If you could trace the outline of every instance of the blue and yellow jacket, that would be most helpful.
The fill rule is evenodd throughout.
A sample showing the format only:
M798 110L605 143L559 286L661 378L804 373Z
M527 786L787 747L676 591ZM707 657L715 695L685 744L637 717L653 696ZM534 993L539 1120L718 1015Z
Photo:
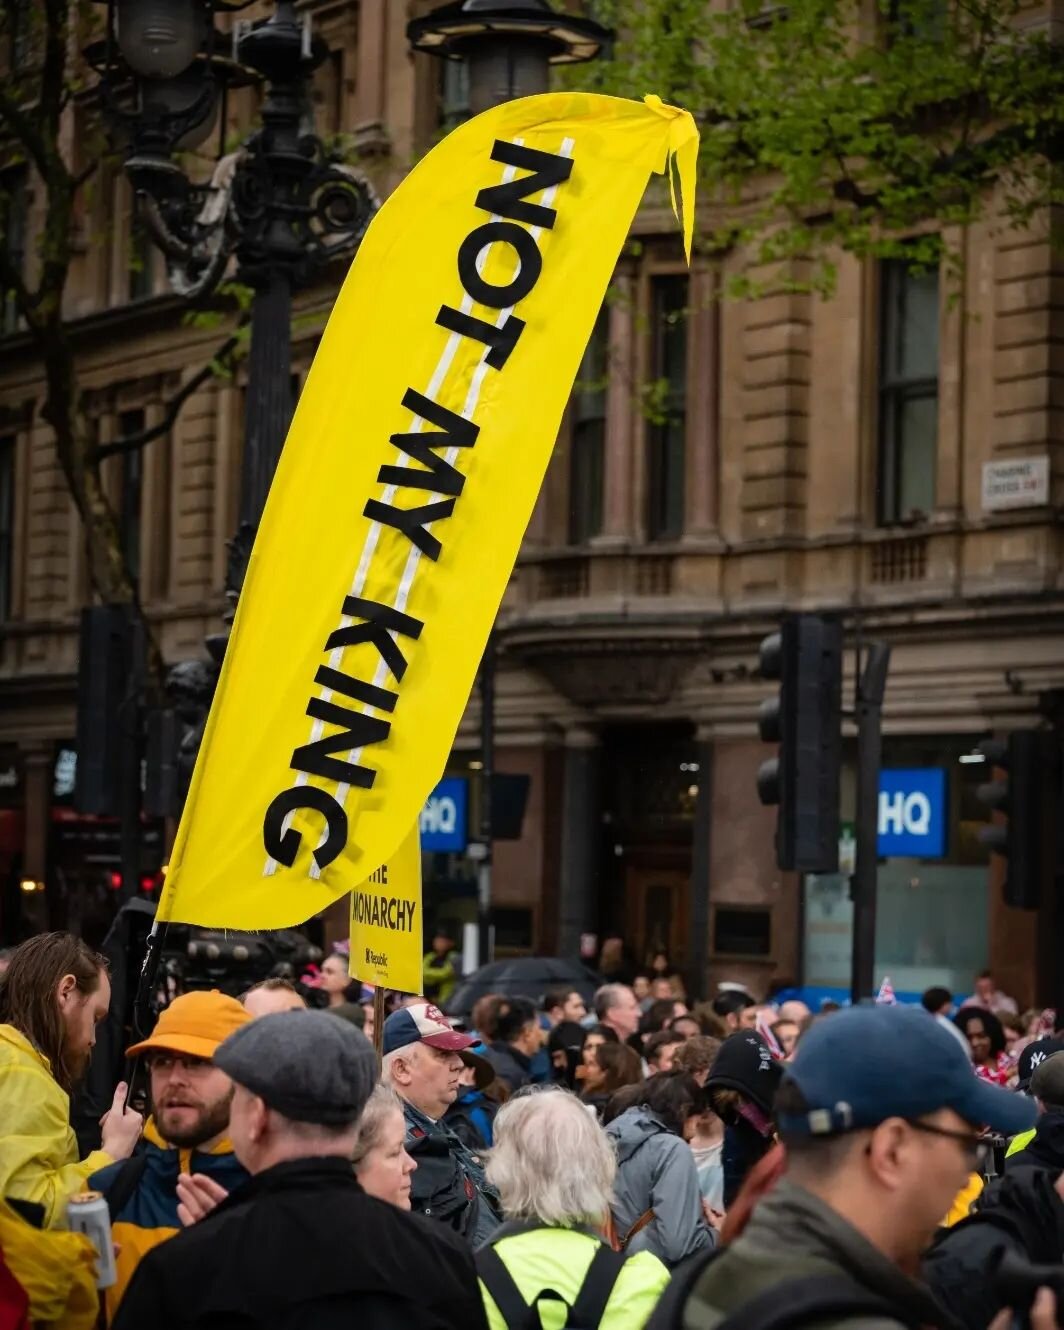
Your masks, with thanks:
M199 1173L207 1175L231 1193L250 1177L234 1155L231 1142L225 1137L209 1151L180 1149L169 1145L159 1135L153 1120L148 1118L136 1156L139 1170L134 1187L112 1215L113 1239L119 1249L116 1259L117 1281L106 1293L107 1324L112 1321L120 1301L140 1261L147 1253L181 1229L176 1188L179 1173ZM105 1194L114 1189L121 1173L133 1161L122 1161L102 1168L88 1179L88 1188Z

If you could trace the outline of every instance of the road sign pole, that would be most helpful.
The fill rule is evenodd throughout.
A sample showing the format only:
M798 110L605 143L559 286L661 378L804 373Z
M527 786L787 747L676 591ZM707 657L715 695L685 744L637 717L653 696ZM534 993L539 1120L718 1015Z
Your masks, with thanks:
M869 646L863 670L859 669L856 687L856 717L858 732L857 802L855 871L851 883L853 907L853 925L851 999L854 1005L875 993L874 985L878 852L878 803L881 760L881 731L882 709L890 658L890 648L879 642Z

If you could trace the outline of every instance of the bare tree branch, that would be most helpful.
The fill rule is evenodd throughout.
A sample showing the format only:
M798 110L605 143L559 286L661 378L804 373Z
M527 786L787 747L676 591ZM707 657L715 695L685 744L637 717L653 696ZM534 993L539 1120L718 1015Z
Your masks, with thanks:
M47 169L47 149L39 127L21 106L0 87L0 124L6 125L14 136L23 146L39 172L44 175Z
M162 419L154 425L115 441L95 447L90 454L92 461L100 462L111 456L136 451L169 432L173 427L185 402L221 368L231 368L235 352L242 342L241 331L247 324L246 318L239 324L237 329L222 345L213 357L184 384L170 401Z

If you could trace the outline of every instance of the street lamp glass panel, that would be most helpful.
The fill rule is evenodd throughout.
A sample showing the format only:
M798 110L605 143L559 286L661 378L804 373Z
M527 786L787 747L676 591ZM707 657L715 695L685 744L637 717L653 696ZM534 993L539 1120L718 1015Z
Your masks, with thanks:
M188 112L203 98L210 76L198 63L176 77L167 79L142 79L140 86L141 104L144 109L161 113L169 117L181 116ZM212 95L209 100L203 100L203 116L195 125L191 126L175 145L178 150L191 150L201 145L211 133L217 122L219 97Z
M117 40L123 56L131 69L142 77L162 79L175 77L188 68L199 49L204 35L204 9L202 0L117 0Z

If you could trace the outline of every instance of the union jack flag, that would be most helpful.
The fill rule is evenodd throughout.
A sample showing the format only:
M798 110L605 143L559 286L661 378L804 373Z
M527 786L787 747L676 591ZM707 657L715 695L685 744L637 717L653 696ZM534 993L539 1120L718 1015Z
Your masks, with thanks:
M875 999L875 1004L888 1006L897 1005L897 999L891 981L889 977L884 977L878 993Z
M785 1054L774 1034L772 1025L768 1020L765 1011L758 1012L756 1031L774 1059L781 1061L785 1059Z

